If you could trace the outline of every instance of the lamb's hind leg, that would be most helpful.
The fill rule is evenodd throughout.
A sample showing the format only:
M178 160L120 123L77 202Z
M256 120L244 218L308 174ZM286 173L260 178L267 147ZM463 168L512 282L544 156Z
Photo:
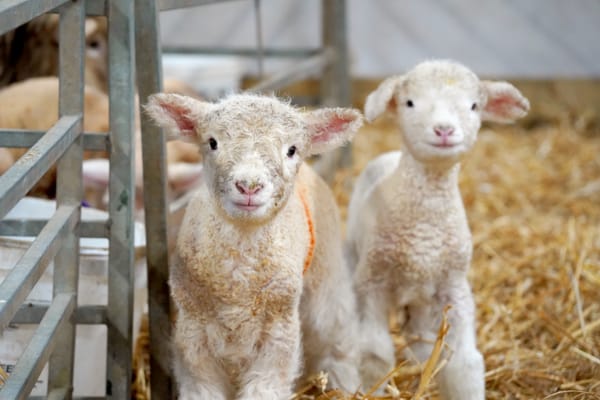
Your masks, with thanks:
M438 379L440 390L446 400L483 400L485 396L484 362L481 354L476 347L475 316L475 307L470 287L467 281L464 279L455 285L448 286L440 294L440 300L447 302L453 306L448 313L448 319L451 327L448 333L447 342L453 352L447 364L440 372Z

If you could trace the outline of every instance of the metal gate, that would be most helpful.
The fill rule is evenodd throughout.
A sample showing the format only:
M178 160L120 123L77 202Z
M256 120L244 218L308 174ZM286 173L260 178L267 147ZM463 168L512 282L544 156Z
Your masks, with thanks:
M60 119L48 132L4 131L0 133L0 147L32 147L0 179L0 216L4 216L53 164L57 164L57 210L49 221L2 221L0 232L4 235L38 235L29 249L0 285L0 328L4 329L10 323L38 323L38 328L0 392L1 399L16 399L27 398L45 364L49 362L48 399L72 398L75 324L106 324L108 333L107 397L126 399L130 392L133 294L133 217L131 201L134 197L133 184L134 69L133 32L133 2L126 0L91 3L108 17L109 42L110 130L108 135L82 135L84 22L87 7L83 0L8 0L0 3L0 33L4 33L46 12L59 12ZM106 237L109 242L108 306L77 306L77 292L80 237ZM93 150L109 150L111 162L109 220L97 223L80 223L80 206L83 194L81 170L83 148ZM52 258L55 262L52 302L46 304L24 304L25 299Z
M48 399L72 398L75 326L79 324L105 324L108 332L106 384L106 398L126 399L131 397L131 371L134 271L133 219L134 179L135 74L136 70L140 103L162 88L158 15L160 10L201 5L227 0L5 0L0 3L0 35L46 12L60 13L59 53L60 57L60 119L48 132L6 130L0 131L0 147L32 147L0 180L0 218L4 217L55 162L58 169L56 213L47 221L1 221L0 235L33 235L38 236L18 263L0 285L0 331L11 323L39 323L37 330L0 392L0 399L27 399L45 363L49 362ZM141 112L146 228L146 253L148 264L151 378L152 396L156 399L173 398L168 340L170 334L168 274L165 136ZM348 105L350 101L345 34L345 0L322 0L323 46L290 70L271 76L251 90L268 91L305 77L307 73L321 71L321 103L327 105ZM106 135L82 133L84 21L86 15L107 15L109 38L109 76L110 132ZM108 302L106 306L77 306L77 291L80 236L109 238ZM82 190L81 166L83 149L110 151L109 218L105 222L83 223L80 217ZM49 262L55 259L53 299L50 303L24 303ZM268 49L260 49L261 54L269 53Z

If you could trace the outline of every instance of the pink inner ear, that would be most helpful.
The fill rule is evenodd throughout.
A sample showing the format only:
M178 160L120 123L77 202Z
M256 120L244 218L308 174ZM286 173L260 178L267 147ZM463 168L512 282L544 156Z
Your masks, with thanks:
M169 103L161 103L162 108L164 109L175 122L182 133L190 132L194 131L195 127L194 121L187 115L188 109L184 107L178 107L177 105Z
M485 107L487 111L491 113L502 117L506 117L510 115L512 108L516 108L523 109L523 106L510 95L500 95L489 100Z
M336 116L331 119L325 124L318 127L317 134L313 136L312 141L315 142L319 142L328 141L332 134L344 131L347 127L348 124L352 122L352 119L346 119L339 116Z

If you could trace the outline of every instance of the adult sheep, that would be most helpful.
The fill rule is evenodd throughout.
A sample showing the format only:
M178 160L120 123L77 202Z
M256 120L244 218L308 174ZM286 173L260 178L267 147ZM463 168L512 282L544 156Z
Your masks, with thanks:
M177 95L157 94L150 97L147 112L172 135L196 141L200 146L204 169L204 183L188 206L180 231L169 283L178 310L173 341L175 372L181 399L210 399L279 400L288 398L301 367L302 352L305 360L304 374L322 370L328 372L330 385L353 391L358 387L357 355L354 301L350 273L343 261L337 207L330 189L303 160L308 156L331 150L347 142L362 124L362 115L353 109L326 109L303 112L273 97L243 94L230 96L216 103L208 103Z
M394 348L389 332L388 317L390 312L407 311L404 327L405 334L420 337L419 341L409 346L408 357L414 355L420 363L429 358L445 306L453 306L448 313L450 328L446 340L451 352L448 362L438 374L442 398L456 400L483 400L485 391L483 358L476 347L474 312L474 303L467 277L472 251L472 240L458 185L459 161L473 146L482 120L510 122L526 114L529 104L516 88L505 82L480 81L474 73L458 63L447 61L429 61L420 64L404 75L388 78L368 97L365 106L366 119L372 120L387 110L395 111L406 151L386 153L371 161L356 182L348 210L347 254L351 264L356 266L355 279L363 338L362 375L368 387L380 379L395 365Z

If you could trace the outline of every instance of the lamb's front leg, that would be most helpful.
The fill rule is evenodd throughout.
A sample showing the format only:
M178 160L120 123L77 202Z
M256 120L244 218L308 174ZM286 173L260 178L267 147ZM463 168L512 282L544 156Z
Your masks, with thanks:
M418 336L419 340L411 345L407 352L409 358L416 357L419 362L424 363L430 356L436 338L444 307L452 306L448 313L448 320L450 327L445 341L450 350L448 363L440 371L437 378L442 399L447 400L481 400L485 399L484 370L483 358L476 347L474 320L474 306L471 291L465 277L457 281L446 281L438 293L429 304L414 304L408 307L408 319L405 330L408 335Z
M465 277L453 285L447 286L440 294L440 300L451 304L452 308L448 313L448 318L450 329L446 340L453 352L447 364L440 372L438 379L440 390L445 400L483 400L485 396L484 360L476 345L475 318L475 309L471 289Z
M175 344L174 349L174 371L177 382L179 394L179 400L226 400L230 398L229 389L230 383L223 370L206 348L193 344L189 346L182 346L181 342Z
M292 317L279 321L275 321L267 332L263 336L264 340L257 352L255 358L251 360L251 364L241 378L240 389L237 400L277 400L286 399L291 396L293 384L299 372L301 355L300 328L299 317L296 312Z

